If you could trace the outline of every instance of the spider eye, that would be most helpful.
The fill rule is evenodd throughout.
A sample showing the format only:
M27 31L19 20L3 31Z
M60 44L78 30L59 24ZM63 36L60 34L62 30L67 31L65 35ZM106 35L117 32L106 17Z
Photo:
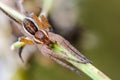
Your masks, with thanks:
M33 20L29 18L25 18L23 21L23 26L26 32L32 35L36 35L35 34L38 30L37 26L36 25Z

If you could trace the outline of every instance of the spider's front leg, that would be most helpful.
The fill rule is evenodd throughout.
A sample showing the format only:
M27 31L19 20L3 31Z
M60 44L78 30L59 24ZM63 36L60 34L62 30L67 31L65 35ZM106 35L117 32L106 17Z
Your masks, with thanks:
M21 37L20 39L19 37L19 41L25 43L25 45L21 46L19 49L19 53L18 53L20 58L22 61L23 62L24 62L21 54L22 54L22 50L23 50L26 44L33 45L34 45L33 41L27 38L25 38Z
M25 44L34 45L33 41L30 39L26 37L27 38L23 37L20 37L19 40L20 42L24 42Z
M17 49L19 49L19 53L18 53L21 60L23 61L21 54L22 54L22 51L27 44L32 45L34 45L33 41L26 37L27 38L21 37L20 37L18 41L13 44L12 44L11 48L12 50Z

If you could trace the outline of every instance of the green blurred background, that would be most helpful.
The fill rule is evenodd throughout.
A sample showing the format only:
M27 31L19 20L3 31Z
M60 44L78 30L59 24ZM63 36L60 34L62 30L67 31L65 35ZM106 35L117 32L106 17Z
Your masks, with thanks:
M69 17L76 15L75 17L69 18L76 22L74 22L72 27L76 26L79 27L80 27L80 31L82 31L82 34L80 33L76 35L82 35L82 37L78 36L79 37L74 43L74 40L71 40L71 41L75 47L92 61L94 66L95 66L107 75L113 80L120 80L120 76L119 78L120 72L120 62L119 64L120 58L119 59L120 53L120 47L119 49L120 43L120 21L120 1L118 0L72 0L61 0L62 1L63 1L64 5L71 3L73 3L74 7L70 7L70 9L71 13L67 14L61 13L60 9L62 8L58 8L57 7L55 4L58 4L60 0L55 0L53 4L54 5L53 7L57 8L57 10L53 8L55 10L51 10L50 15L50 21L54 26L54 27L59 24L55 23L56 19L60 19L59 20L58 22L62 21L62 19L56 17L56 16L60 15L54 12L60 12L58 13L63 14ZM13 75L11 79L6 79L9 80L62 80L91 80L90 78L83 73L83 75L84 76L80 77L71 71L68 70L55 63L50 61L40 54L38 50L34 50L33 54L30 57L27 63L26 65L25 63L24 68L22 65L24 64L19 64L20 66L17 66L17 68ZM73 37L69 35L65 36L66 33L62 35L69 39L67 36L71 37ZM10 39L8 40L12 40L9 45L16 40L14 39ZM63 4L60 4L60 6L62 7L63 5ZM0 52L0 55L4 53L2 52ZM2 30L2 28L0 25L0 29ZM16 59L19 60L16 62L20 62L20 60ZM4 63L2 63L1 65L6 64ZM39 2L39 0L37 0L35 1ZM64 17L63 17L63 20L66 18ZM66 32L69 33L73 33L71 32ZM68 21L68 23L72 23L70 22ZM3 61L0 59L1 60L0 63ZM9 63L9 59L8 61L7 63ZM74 13L72 12L77 11ZM72 15L68 15L70 14L72 14ZM63 23L60 24L64 24L64 22ZM12 32L11 35L13 35ZM1 55L0 58L2 57Z

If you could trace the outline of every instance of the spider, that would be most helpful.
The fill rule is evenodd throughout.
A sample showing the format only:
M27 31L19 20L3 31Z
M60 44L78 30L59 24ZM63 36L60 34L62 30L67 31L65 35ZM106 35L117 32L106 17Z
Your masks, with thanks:
M72 61L73 62L87 64L92 62L90 61L75 48L65 39L61 36L50 31L49 29L52 27L47 20L47 18L43 15L42 14L39 18L33 13L29 15L30 16L25 17L23 21L22 22L23 34L25 33L25 37L26 35L29 39L23 37L19 38L20 43L21 42L24 42L25 44L36 45L39 49L41 53L52 60L65 67L69 69L78 74L80 74L77 68L72 66L67 63L68 61ZM60 52L64 53L62 55L57 53L57 52L53 50L55 46L53 45L60 45L64 48L63 49L67 50L70 54L71 55L76 57L77 58L69 57L69 56L67 52L63 50L63 51ZM19 4L18 6L21 12L21 13L25 14L27 12L24 9L23 5L22 4L24 0L19 0ZM22 46L21 47L19 52L19 56L23 62L22 55L21 57L22 50L25 46L26 45ZM18 23L19 23L19 22L9 15L10 19L11 18Z

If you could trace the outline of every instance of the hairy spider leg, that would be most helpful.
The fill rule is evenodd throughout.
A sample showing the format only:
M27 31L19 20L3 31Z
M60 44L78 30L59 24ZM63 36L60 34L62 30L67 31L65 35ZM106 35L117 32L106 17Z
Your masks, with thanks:
M33 41L32 41L29 39L22 37L20 37L19 40L20 42L24 42L25 44L19 48L19 53L18 51L19 56L22 61L23 63L24 61L22 57L22 52L24 48L26 45L26 44L33 45L34 45Z
M72 71L79 75L79 76L83 75L79 72L81 71L78 71L78 69L72 66L71 66L68 64L62 61L55 57L51 56L50 55L50 59L61 65L66 68L67 68Z
M81 76L81 74L78 70L78 69L72 66L71 66L68 64L60 60L65 60L60 58L59 58L51 54L53 51L46 47L46 45L42 44L36 44L42 54L48 58L49 58L55 62L56 62L64 67L69 69L70 70L74 72L80 76ZM57 53L56 52L56 54L57 54Z
M86 64L86 63L90 63L90 61L84 56L76 49L66 40L62 37L54 33L50 32L48 32L48 36L50 36L49 39L54 42L58 42L56 43L63 46L61 47L63 47L71 53L71 55L75 56L79 62Z

